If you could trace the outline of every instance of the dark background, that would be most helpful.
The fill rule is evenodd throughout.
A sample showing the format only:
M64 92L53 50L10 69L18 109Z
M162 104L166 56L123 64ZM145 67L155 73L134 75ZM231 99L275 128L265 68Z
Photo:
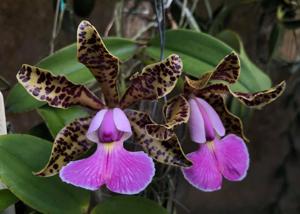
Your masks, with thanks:
M290 74L283 66L272 63L269 72L274 84L285 78L288 82L288 89L284 96L262 110L255 112L246 125L246 132L251 141L248 145L251 158L249 174L243 181L238 183L224 181L222 191L207 193L196 190L181 178L178 190L178 213L187 213L186 208L191 214L207 213L300 213L300 163L299 159L300 149L300 130L296 128L291 131L290 125L296 116L295 108L290 105L291 101L296 105L300 104L296 89L292 82L300 76L296 74ZM22 63L33 64L49 54L50 49L49 44L51 37L54 15L53 2L49 0L34 0L30 1L20 0L13 1L7 0L0 0L0 75L5 77L13 85L16 81L15 76ZM229 19L227 27L239 33L252 60L257 63L261 68L265 69L267 65L259 58L266 53L265 45L268 41L262 36L260 45L256 46L259 35L257 26L259 14L263 11L259 6L240 6ZM88 18L102 35L113 14L115 1L109 0L96 1L93 11ZM24 132L34 125L38 124L40 119L34 111L24 114L8 114L7 118L16 132ZM69 30L61 30L57 40L56 49L68 44L75 42L75 31ZM204 13L201 0L197 9L198 14ZM217 6L220 1L212 1L213 5ZM266 24L266 31L270 30Z

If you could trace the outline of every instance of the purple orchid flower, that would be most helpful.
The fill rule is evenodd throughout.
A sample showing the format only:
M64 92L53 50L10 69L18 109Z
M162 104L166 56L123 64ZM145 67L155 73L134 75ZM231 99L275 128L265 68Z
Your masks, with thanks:
M147 113L128 109L132 105L141 100L155 100L163 97L173 90L182 71L182 61L176 54L171 55L163 61L146 66L141 73L134 74L131 79L131 84L120 99L117 84L119 68L119 59L111 54L106 48L96 29L88 21L82 21L78 27L77 52L78 60L88 68L100 84L101 90L105 100L105 104L85 86L72 83L63 76L56 76L43 69L28 65L23 65L17 75L18 82L36 99L47 102L50 106L58 108L67 108L73 105L81 105L97 112L93 117L80 118L65 126L56 136L48 164L35 175L47 177L59 173L61 179L67 183L90 190L96 190L104 185L113 192L125 194L135 194L145 189L154 176L155 170L152 158L162 163L180 166L189 166L190 162L186 158L176 137L166 140L153 139L145 133L145 126L154 123ZM147 153L140 151L127 151L123 144L133 133L135 137L135 141L141 145ZM79 159L96 143L96 151L87 158Z
M119 108L115 108L111 109L102 109L96 114L92 120L86 135L89 140L97 144L97 149L92 155L87 158L70 162L60 170L60 178L65 182L90 190L96 190L105 184L107 188L114 192L126 194L135 194L145 189L151 181L155 173L155 170L153 161L145 152L130 152L124 149L123 144L132 134L130 122L124 112Z
M243 139L233 134L229 134L225 136L225 129L220 118L212 106L203 99L194 97L189 100L191 111L189 123L190 134L193 141L200 144L197 151L187 154L187 157L192 161L193 165L190 167L182 170L187 181L197 188L203 191L213 191L221 189L223 177L231 181L240 181L246 176L249 165L249 156L247 148Z
M188 123L189 125L191 140L199 144L199 149L187 155L188 159L192 162L192 166L181 169L185 177L192 185L201 190L206 191L214 191L221 188L223 177L231 181L240 181L246 176L249 165L249 154L245 142L249 140L244 136L242 121L236 116L228 111L225 101L226 96L231 95L247 107L260 108L266 105L277 99L283 92L285 88L285 83L284 81L270 89L253 93L249 93L233 92L228 85L236 83L240 73L240 62L238 57L235 53L231 53L221 61L214 71L206 73L196 80L185 77L184 94L174 97L167 102L163 109L166 123L158 125L150 125L146 127L147 133L153 137L168 139L174 135L174 127L182 123Z
M249 140L244 136L242 123L239 118L228 111L224 100L226 96L231 95L243 104L249 107L260 108L277 99L283 92L285 88L285 81L268 90L252 93L233 92L229 86L237 81L240 73L240 62L238 57L235 53L231 53L222 60L213 72L206 73L199 80L192 80L186 77L185 88L185 93L189 99L190 112L189 125L191 140L199 144L199 149L187 155L188 159L192 161L193 165L191 167L182 169L184 176L188 182L197 188L204 191L213 191L221 189L223 177L231 181L240 181L246 176L249 165L249 154L244 140Z

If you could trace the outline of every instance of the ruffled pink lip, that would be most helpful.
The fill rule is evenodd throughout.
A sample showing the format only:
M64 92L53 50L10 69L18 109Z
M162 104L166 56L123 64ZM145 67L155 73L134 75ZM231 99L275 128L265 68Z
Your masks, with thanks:
M104 185L113 192L125 194L135 194L140 192L146 188L151 181L155 173L155 170L153 161L145 152L129 152L123 148L123 142L130 137L132 133L130 124L124 112L120 108L105 109L98 112L93 119L90 125L87 135L88 139L98 144L94 154L85 159L72 161L60 170L60 178L65 182L80 187L91 190L97 190L103 185Z
M188 182L198 189L204 191L208 192L215 191L221 189L222 185L223 177L231 181L240 181L244 179L247 173L249 166L249 154L246 146L243 140L239 137L233 134L229 134L220 140L216 139L212 142L201 144L198 150L187 155L187 156L193 163L192 167L182 169L184 176Z

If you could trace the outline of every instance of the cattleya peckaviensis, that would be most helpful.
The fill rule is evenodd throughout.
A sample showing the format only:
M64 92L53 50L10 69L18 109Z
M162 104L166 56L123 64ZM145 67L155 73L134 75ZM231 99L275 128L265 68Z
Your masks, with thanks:
M82 21L78 27L77 42L77 59L88 68L99 83L105 100L105 104L85 86L72 83L63 76L54 76L48 71L29 65L23 65L17 75L17 79L32 96L41 101L45 101L51 106L57 108L67 108L73 105L80 105L96 111L92 116L77 119L63 128L55 138L49 162L41 171L35 174L39 176L51 176L59 173L60 178L65 182L94 191L104 185L113 192L125 194L134 194L143 190L151 181L155 171L153 160L149 156L161 163L183 167L191 166L191 162L186 158L175 135L167 139L153 138L149 135L144 134L145 126L155 124L147 113L127 108L141 100L155 100L165 96L174 88L177 81L182 72L182 63L180 57L174 54L167 57L164 61L146 66L141 73L135 74L131 79L131 84L120 99L117 86L119 67L119 59L111 54L106 48L96 29L88 21ZM148 154L141 151L128 152L122 145L133 133L135 141L140 144ZM82 159L78 159L91 148L94 143L98 147L92 155ZM170 120L175 124L179 123L170 112ZM189 111L182 118L187 121Z
M188 159L192 161L193 165L182 169L185 179L195 187L204 191L214 191L221 188L223 177L231 181L240 181L246 176L249 165L249 154L245 142L248 141L243 132L243 127L240 119L228 111L225 102L226 96L231 95L247 106L254 108L260 108L276 99L281 95L285 88L285 82L282 82L276 86L267 90L254 93L249 93L233 92L228 85L235 83L239 77L240 71L240 62L238 57L235 53L231 53L222 60L213 72L206 73L197 80L193 80L187 77L185 81L184 94L170 99L164 108L164 113L167 123L163 125L159 125L153 124L146 128L148 134L157 137L167 139L173 135L173 120L169 120L170 116L170 112L177 111L180 119L180 113L190 111L190 116L188 120L190 137L192 141L199 144L199 149L187 155Z

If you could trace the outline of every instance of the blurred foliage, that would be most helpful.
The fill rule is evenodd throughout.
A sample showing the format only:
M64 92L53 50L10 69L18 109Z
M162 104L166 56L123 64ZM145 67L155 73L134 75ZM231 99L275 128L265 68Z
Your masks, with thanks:
M168 214L167 210L166 210L160 206L156 203L148 199L142 197L132 196L115 196L115 197L108 198L110 199L104 201L96 206L91 213L94 214L118 214L122 213L123 214L139 214L143 213L144 214Z
M18 201L18 199L12 192L7 189L1 189L0 192L0 212L1 212L11 205L12 205Z

